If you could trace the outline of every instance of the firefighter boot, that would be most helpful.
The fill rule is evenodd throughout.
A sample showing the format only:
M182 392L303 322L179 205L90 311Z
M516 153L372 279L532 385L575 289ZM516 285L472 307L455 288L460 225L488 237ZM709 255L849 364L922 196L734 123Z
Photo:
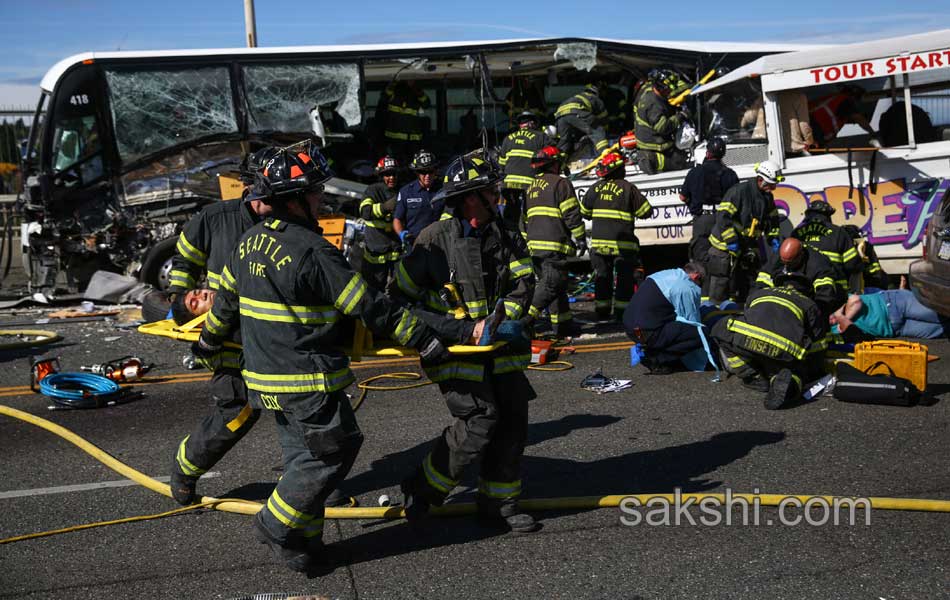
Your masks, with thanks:
M349 505L351 498L340 490L339 488L335 488L329 495L325 501L323 506L330 507L340 507Z
M791 403L801 392L795 377L789 369L782 369L776 375L771 378L768 393L764 401L764 407L769 410L776 410L784 407Z
M410 527L418 533L422 533L425 529L429 514L430 505L429 501L414 491L414 478L411 477L401 482L400 487L403 497L404 513Z
M531 515L520 510L517 502L507 502L502 504L482 497L477 497L476 501L478 509L478 520L488 525L502 527L514 533L532 533L537 531L542 527Z
M267 532L258 514L254 520L254 534L256 539L270 548L276 559L292 570L299 573L312 574L319 564L311 555L310 550L306 544L294 544L282 545Z
M197 499L196 489L197 477L187 476L181 473L178 468L177 464L173 464L169 483L173 499L180 504L184 506L190 505L195 503Z
M762 393L766 393L770 391L770 386L768 382L758 374L749 376L742 378L742 385L751 390Z

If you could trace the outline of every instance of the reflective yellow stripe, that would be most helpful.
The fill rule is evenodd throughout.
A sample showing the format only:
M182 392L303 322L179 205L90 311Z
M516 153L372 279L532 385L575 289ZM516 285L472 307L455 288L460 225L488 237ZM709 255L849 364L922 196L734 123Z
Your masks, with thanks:
M652 206L647 202L643 202L637 209L635 213L635 217L640 218L644 218L652 212Z
M842 257L839 253L831 251L826 251L820 250L822 251L818 251L827 258L828 258L830 262L835 263L843 263L844 261Z
M323 517L319 517L298 511L292 507L280 497L276 489L271 495L267 503L268 511L276 518L289 528L294 529L302 529L305 538L312 538L322 535L323 523L324 521Z
M820 286L826 285L834 287L836 282L830 277L822 277L824 278L819 278L814 281L813 286L816 291Z
M522 484L521 480L510 482L497 482L484 480L480 478L478 492L484 495L496 499L502 500L516 498L520 496L522 491Z
M196 287L196 282L190 273L178 270L172 270L169 274L170 287L179 287L187 289L191 289Z
M229 330L229 327L225 326L223 322L211 311L209 311L206 317L204 327L217 336L223 336L227 334Z
M227 429L235 433L247 420L253 413L253 408L247 403L237 416L232 420L226 424Z
M404 141L419 141L422 139L422 135L417 133L408 134L400 132L396 132L388 130L384 131L384 136L388 138L393 139Z
M424 367L424 370L430 380L435 382L444 381L451 379L459 379L471 381L480 382L484 380L484 368L481 364L459 361L451 361L436 366Z
M568 245L556 242L552 242L539 240L533 240L529 239L527 242L528 247L531 252L542 251L552 251L564 254L569 254L572 252L572 248Z
M469 302L465 302L467 312L470 317L477 318L487 316L488 310L487 301L483 299Z
M531 357L530 353L529 354L513 355L496 357L493 361L493 371L495 375L525 370L530 363Z
M395 250L387 253L379 254L371 253L368 249L364 248L363 258L366 261L373 264L385 264L385 263L398 261L401 256L401 251Z
M534 158L534 153L530 150L514 149L510 149L505 155L506 160L512 157L518 157L532 159Z
M227 266L224 266L222 270L221 276L219 282L221 287L235 294L237 293L236 285L236 281L234 277Z
M405 107L393 104L387 104L387 111L399 114L414 116L418 116L420 112L418 108L413 108Z
M282 374L264 374L243 370L242 375L249 389L261 392L282 393L331 392L346 388L354 379L349 367L330 373Z
M527 218L529 219L540 216L549 217L560 219L561 215L560 211L556 208L550 207L533 207L528 209L527 214Z
M792 356L799 361L805 354L805 349L792 341L777 335L769 331L736 319L730 319L728 326L729 330L757 340L786 352Z
M586 232L586 231L584 226L582 222L581 224L571 230L572 237L576 239L580 239L584 237Z
M355 311L356 306L366 293L367 286L360 273L355 273L347 285L337 298L334 305L347 315L352 315Z
M409 310L404 310L401 317L395 328L394 334L397 340L404 345L408 345L411 339L414 334L419 321Z
M573 314L569 308L566 312L562 313L550 313L550 319L552 324L564 323L573 319Z
M533 267L530 258L524 258L522 259L516 260L509 263L509 269L512 278L518 278L533 274Z
M639 246L637 242L626 240L618 240L596 239L597 238L591 240L591 247L596 250L605 249L618 251L621 250L630 250L634 251L639 250Z
M773 279L772 279L771 275L764 271L760 271L757 277L756 282L764 285L768 287L774 287Z
M187 441L190 437L190 435L184 438L180 444L178 450L176 457L177 462L183 473L188 476L198 477L207 471L196 466L187 459L185 450Z
M417 285L413 281L409 275L404 263L401 262L397 268L395 279L400 290L401 290L412 298L417 300L421 298L423 294L423 290Z
M256 300L242 296L239 300L240 314L244 317L265 321L303 324L310 325L334 323L339 320L341 314L332 306L307 306L287 305L279 303Z
M516 320L520 318L523 312L522 306L516 302L505 300L504 303L505 312L508 319Z
M506 186L511 187L518 186L520 190L523 187L528 187L534 182L534 177L511 174L504 176L504 182Z
M749 306L753 307L759 304L766 303L771 303L779 305L793 313L801 321L804 317L802 309L789 300L784 298L773 296L761 296L752 301Z
M609 209L593 209L592 214L593 218L596 219L600 218L607 219L619 220L627 222L634 222L634 217L629 212Z
M842 256L843 262L849 262L856 259L858 257L858 253L856 247L852 247L845 251Z
M716 211L720 211L725 212L731 215L735 214L737 210L734 204L731 202L722 201L716 208Z
M434 466L431 461L431 453L426 456L426 458L423 463L423 470L428 483L435 489L443 494L447 494L458 484L458 480L454 480L440 473Z
M570 197L562 201L559 205L559 209L562 214L573 208L578 206L578 202L576 197Z
M183 231L179 236L178 241L176 245L176 249L180 255L190 262L201 267L205 266L207 258L207 254L197 248L187 240Z

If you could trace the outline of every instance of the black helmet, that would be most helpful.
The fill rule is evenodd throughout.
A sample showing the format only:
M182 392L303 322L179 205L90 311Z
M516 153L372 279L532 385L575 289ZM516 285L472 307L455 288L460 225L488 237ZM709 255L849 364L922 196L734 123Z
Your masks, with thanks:
M815 200L810 203L806 209L805 213L814 213L830 217L837 211L829 204L822 200Z
M718 159L722 159L726 153L726 143L724 139L720 137L712 137L707 144L706 151L712 156Z
M527 123L532 122L536 125L539 123L539 119L537 115L530 111L525 111L516 116L516 122L517 125L521 126Z
M299 194L315 189L334 176L326 159L316 146L307 142L307 146L299 144L280 149L265 163L258 175L250 198L257 198L269 203L294 199Z
M851 224L847 225L843 225L842 228L849 236L853 240L855 240L863 238L863 235L860 229L856 225Z
M239 167L239 176L242 182L246 185L251 185L255 182L255 177L263 167L266 162L278 152L278 148L272 146L268 146L251 153L245 155Z
M415 172L426 171L433 171L436 169L437 163L435 155L431 152L421 148L413 157L410 164L410 169Z
M397 174L399 167L399 163L395 158L389 155L386 155L380 158L375 168L375 172L378 176Z
M676 72L671 69L664 68L650 72L650 78L653 82L656 88L668 96L675 96L681 93L687 89L688 85L684 79Z
M446 169L443 184L440 190L432 200L443 199L450 205L453 199L457 200L469 192L497 185L501 178L499 171L492 163L481 158L467 158L463 156L457 156Z

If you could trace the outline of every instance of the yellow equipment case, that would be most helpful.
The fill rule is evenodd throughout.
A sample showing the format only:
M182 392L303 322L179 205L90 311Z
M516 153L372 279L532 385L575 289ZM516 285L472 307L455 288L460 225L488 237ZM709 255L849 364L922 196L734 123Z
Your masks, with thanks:
M908 380L921 392L925 391L927 385L928 347L920 343L897 340L878 340L856 344L854 354L854 367L863 372L877 363L883 363L892 369L894 375ZM868 374L890 374L887 368L879 364L868 372Z

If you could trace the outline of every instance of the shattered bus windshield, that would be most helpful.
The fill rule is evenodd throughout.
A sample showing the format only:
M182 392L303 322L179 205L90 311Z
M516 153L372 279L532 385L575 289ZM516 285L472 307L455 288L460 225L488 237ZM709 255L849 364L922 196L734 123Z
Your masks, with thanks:
M248 107L250 130L257 132L273 131L306 132L311 130L309 115L314 107L333 107L348 127L360 125L361 113L359 101L360 77L358 64L292 64L268 65L249 65L243 67L244 83Z
M127 163L172 146L211 135L237 132L238 127L235 115L228 69L224 66L170 70L105 70L117 146L121 159Z

